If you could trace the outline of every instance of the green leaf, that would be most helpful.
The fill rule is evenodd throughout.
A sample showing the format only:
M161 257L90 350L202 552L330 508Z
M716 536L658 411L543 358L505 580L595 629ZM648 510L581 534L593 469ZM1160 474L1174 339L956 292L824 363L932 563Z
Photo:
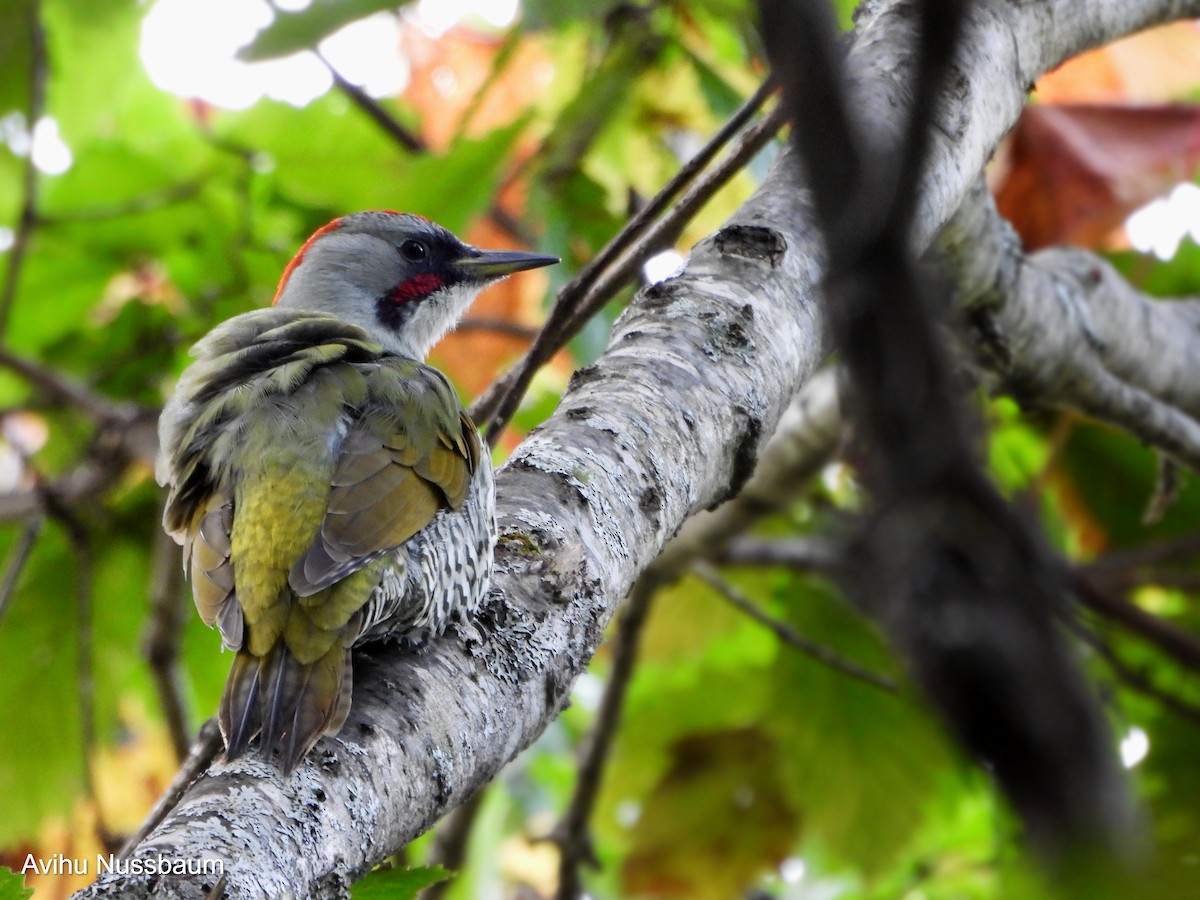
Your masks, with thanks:
M36 235L21 273L18 297L12 308L8 334L13 346L22 352L37 351L86 324L88 312L102 298L106 284L120 268L116 260L43 231Z
M910 839L938 777L952 763L945 737L911 696L890 694L831 670L789 647L782 647L770 679L775 695L771 705L779 713L770 720L771 731L789 751L784 762L792 793L799 803L809 833L819 836L821 844L869 874L887 867ZM887 675L893 666L880 636L820 579L787 574L779 577L768 609L806 637L835 650L839 655Z
M1109 548L1125 547L1192 533L1200 517L1200 489L1194 475L1185 470L1180 470L1181 489L1159 523L1148 525L1143 520L1143 512L1154 493L1157 467L1155 455L1126 433L1107 426L1082 421L1073 428L1060 456L1057 473L1065 486L1073 488L1074 499L1101 529L1101 537Z
M588 3L580 3L575 0L523 0L522 7L523 24L527 29L534 30L559 28L568 23L582 19L600 20L606 18L619 4L619 0L601 0Z
M33 890L24 887L24 876L5 866L0 866L0 900L26 900L33 896Z
M413 900L423 888L451 879L454 874L439 866L402 869L396 868L374 871L352 886L351 893L352 900Z
M32 59L30 34L37 17L37 4L32 0L10 0L0 7L0 117L14 109L27 111L29 103L29 90Z
M408 0L317 0L301 11L276 10L274 20L259 32L251 42L239 50L237 56L244 61L253 62L276 58L314 47L326 37L350 23L382 11L393 10L405 4Z
M0 797L4 798L5 815L0 817L0 848L34 840L46 816L65 816L82 789L83 758L77 673L80 641L86 636L91 646L95 712L99 740L111 737L118 727L120 702L131 695L150 704L150 684L140 645L147 614L147 598L143 583L130 576L150 571L148 551L150 528L157 528L153 489L146 483L122 495L109 512L106 529L92 534L94 564L90 631L82 634L77 602L77 559L58 526L45 524L0 627L0 658L23 661L0 679L0 718L21 723L21 741L0 741Z
M0 846L5 847L34 839L45 816L65 814L82 786L82 755L75 687L74 566L60 532L46 525L23 574L0 630L0 651L6 659L23 660L0 680L0 714L6 721L20 722L21 739L0 742L0 793L7 813L0 820Z
M142 12L136 0L98 0L84 3L77 0L45 0L42 9L48 33L48 53L52 62L52 76L47 89L48 111L59 123L64 141L75 151L82 141L95 139L102 134L120 134L124 142L161 142L165 135L177 129L181 120L177 100L154 89L139 60L138 49ZM154 110L144 115L129 116L130 110L148 102Z
M227 117L222 124L229 142L256 148L262 158L272 161L271 183L284 200L316 214L308 224L312 230L336 215L366 209L388 208L423 214L456 232L488 207L508 161L508 151L524 123L520 121L494 131L480 139L460 142L443 154L414 155L400 148L340 95L328 95L301 109L266 101L243 114Z
M413 211L428 210L431 217L450 230L457 232L464 230L471 219L485 211L495 195L513 142L524 126L524 119L495 130L481 139L461 142L442 155L426 155L413 160L406 173L405 182L395 186L391 198L402 209Z

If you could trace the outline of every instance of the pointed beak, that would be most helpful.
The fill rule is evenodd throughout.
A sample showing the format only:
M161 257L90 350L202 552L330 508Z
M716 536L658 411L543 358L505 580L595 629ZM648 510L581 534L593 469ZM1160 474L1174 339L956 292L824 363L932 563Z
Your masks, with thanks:
M456 264L463 269L470 278L488 280L502 277L517 272L556 264L560 262L559 257L517 251L483 250L471 248L469 254L459 259Z

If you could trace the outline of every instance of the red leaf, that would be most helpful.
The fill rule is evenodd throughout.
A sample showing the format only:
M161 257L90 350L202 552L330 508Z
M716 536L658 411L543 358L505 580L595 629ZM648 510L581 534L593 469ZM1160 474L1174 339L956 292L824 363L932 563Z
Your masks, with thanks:
M1063 242L1088 247L1100 246L1131 212L1164 193L1179 182L1191 180L1200 161L1200 106L1179 104L1148 106L1102 105L1031 106L1026 109L1009 139L1008 167L995 191L999 210L1014 226L1030 250Z

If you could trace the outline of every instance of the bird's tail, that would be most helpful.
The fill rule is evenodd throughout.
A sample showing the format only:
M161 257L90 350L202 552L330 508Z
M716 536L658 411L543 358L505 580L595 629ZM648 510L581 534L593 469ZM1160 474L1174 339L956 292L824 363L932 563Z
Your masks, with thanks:
M338 643L312 663L300 663L281 640L264 657L255 656L244 649L237 653L225 686L218 717L229 760L243 752L255 735L261 733L261 746L268 752L279 755L281 767L286 774L292 772L320 737L340 730L350 708L352 674L350 650Z

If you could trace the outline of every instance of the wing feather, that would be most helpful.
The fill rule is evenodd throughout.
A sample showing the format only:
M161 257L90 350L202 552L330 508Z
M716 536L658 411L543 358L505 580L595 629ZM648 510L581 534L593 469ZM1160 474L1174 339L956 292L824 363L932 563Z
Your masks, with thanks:
M405 542L431 522L442 508L458 509L462 505L481 454L479 435L444 378L430 368L399 360L393 367L381 366L374 381L368 377L368 393L374 386L376 402L356 420L343 442L332 478L326 515L314 543L294 565L289 575L289 585L301 598L312 596Z

